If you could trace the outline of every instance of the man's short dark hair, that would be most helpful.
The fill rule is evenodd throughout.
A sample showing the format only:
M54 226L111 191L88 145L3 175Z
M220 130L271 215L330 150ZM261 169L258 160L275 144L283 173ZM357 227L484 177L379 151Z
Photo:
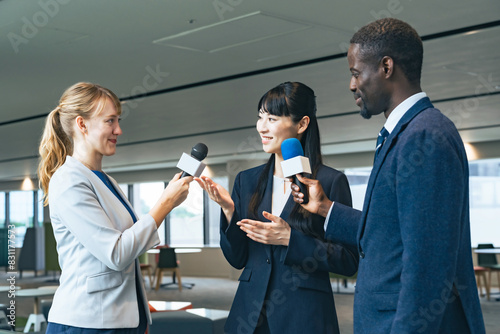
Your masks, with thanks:
M376 64L385 56L391 57L394 61L395 65L399 66L410 83L420 83L423 55L423 47L421 39L416 31L408 24L400 20L392 18L385 18L373 22L364 26L356 32L349 42L352 44L359 44L359 50L361 58L366 62Z

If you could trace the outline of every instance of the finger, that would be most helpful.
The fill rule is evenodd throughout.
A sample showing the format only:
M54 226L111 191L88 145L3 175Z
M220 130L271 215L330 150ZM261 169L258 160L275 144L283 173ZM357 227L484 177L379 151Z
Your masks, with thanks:
M268 244L267 240L266 239L262 239L259 237L255 235L251 234L247 234L246 236L252 240L259 243L264 244Z
M198 178L193 179L200 185L200 187L206 191L207 191L206 185L205 184L202 179Z
M201 180L202 179L205 181L211 180L210 181L212 180L207 176L203 176L205 175L201 176Z
M204 176L202 177L205 182L211 186L215 186L218 184L214 182L211 178Z
M302 204L303 200L301 197L297 196L293 196L293 200L297 203ZM303 194L298 194L301 195L303 196Z
M268 240L267 236L261 233L260 232L260 231L249 230L249 229L242 228L242 230L247 234L247 238L248 237L255 241L263 243L267 243L268 241Z
M269 223L264 223L259 221L248 219L244 219L237 223L239 225L245 225L249 227L254 226L260 228L266 228L267 225L269 225Z
M296 174L296 176L300 182L301 182L308 185L312 184L316 181L311 179L310 179L301 175L302 174Z
M302 198L304 197L304 194L299 191L301 190L296 190L298 191L292 191L292 195L293 197Z
M180 179L180 177L182 173L180 171L178 174L177 172L171 180L173 182L174 182Z

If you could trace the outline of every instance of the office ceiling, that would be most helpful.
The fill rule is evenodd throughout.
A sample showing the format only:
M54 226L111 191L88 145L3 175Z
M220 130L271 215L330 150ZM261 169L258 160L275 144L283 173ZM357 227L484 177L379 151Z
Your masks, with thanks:
M422 87L439 108L453 120L466 142L500 141L500 3L496 0L443 0L439 1L381 0L334 1L316 0L193 0L171 1L149 0L2 0L0 4L0 181L19 180L36 174L38 145L46 116L57 104L64 89L78 81L96 82L113 90L125 103L122 125L123 135L119 137L117 155L103 160L106 171L124 171L175 166L182 152L188 152L196 142L205 142L209 148L208 163L220 163L262 156L255 126L257 117L256 104L263 93L283 81L302 81L316 91L324 154L372 151L377 133L384 121L382 116L367 121L361 118L348 87L350 75L345 55L350 37L361 26L380 17L393 16L409 22L424 39L424 61Z

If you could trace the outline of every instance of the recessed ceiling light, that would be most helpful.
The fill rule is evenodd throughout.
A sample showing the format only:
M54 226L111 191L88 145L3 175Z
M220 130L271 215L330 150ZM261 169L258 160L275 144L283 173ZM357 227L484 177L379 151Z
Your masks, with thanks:
M479 32L479 30L475 30L471 31L464 33L464 35L471 35L475 34Z

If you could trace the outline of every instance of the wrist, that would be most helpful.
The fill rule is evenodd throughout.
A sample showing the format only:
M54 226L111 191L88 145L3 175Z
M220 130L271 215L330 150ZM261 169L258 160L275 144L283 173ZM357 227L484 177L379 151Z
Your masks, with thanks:
M328 199L326 199L322 201L318 208L318 212L317 214L321 216L326 218L326 217L328 214L333 203L333 202Z
M226 207L222 207L222 210L227 220L229 224L234 213L234 205L232 206Z

